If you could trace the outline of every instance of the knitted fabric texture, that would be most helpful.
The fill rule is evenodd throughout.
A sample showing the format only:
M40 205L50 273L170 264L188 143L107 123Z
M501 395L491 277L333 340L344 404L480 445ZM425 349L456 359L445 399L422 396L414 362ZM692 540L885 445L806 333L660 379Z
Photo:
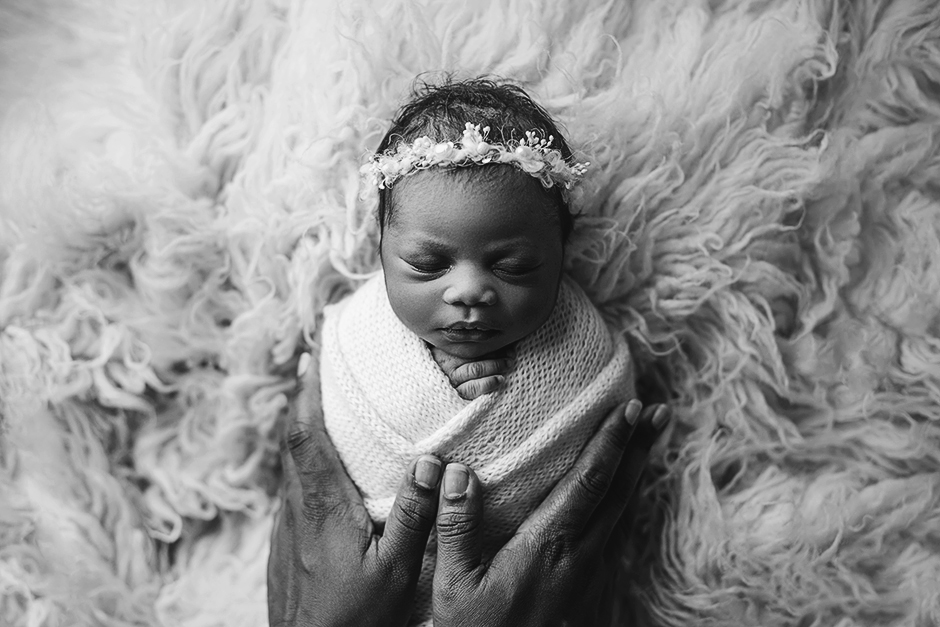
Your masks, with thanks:
M459 396L422 341L397 318L390 307L382 277L375 277L342 303L326 308L320 366L325 425L350 475L362 493L373 520L385 521L401 480L413 458L428 452L448 461L465 463L473 468L483 483L485 512L484 555L491 555L514 531L572 465L601 420L613 406L634 397L633 368L626 344L612 335L594 307L576 284L564 279L553 313L545 324L518 344L516 363L502 390L467 401ZM434 550L433 542L426 557L414 617L429 616Z

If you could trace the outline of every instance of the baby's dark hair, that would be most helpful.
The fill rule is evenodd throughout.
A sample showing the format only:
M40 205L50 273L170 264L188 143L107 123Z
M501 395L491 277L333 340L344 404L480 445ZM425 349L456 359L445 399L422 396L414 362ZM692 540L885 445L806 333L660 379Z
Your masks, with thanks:
M467 122L490 128L489 137L492 142L503 142L522 139L527 131L535 131L541 137L553 137L551 147L559 151L566 161L571 161L572 153L570 147L548 112L534 101L522 88L508 82L483 78L476 78L462 81L447 80L437 85L421 82L417 83L410 101L399 110L376 152L381 153L426 135L438 142L461 137ZM566 197L557 185L544 191L555 201L558 221L563 241L567 240L575 222ZM391 189L379 189L378 222L382 233L390 222L394 210ZM512 167L496 165L483 167Z

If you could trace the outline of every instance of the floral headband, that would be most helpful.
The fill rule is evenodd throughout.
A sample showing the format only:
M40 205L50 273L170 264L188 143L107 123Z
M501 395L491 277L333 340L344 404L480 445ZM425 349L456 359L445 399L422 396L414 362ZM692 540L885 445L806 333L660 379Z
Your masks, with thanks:
M556 185L564 189L569 189L582 177L590 163L567 163L559 150L550 147L554 137L539 138L534 131L527 131L523 140L511 140L503 144L486 142L490 127L481 127L467 122L460 141L456 142L449 141L436 143L427 136L420 137L411 144L401 144L395 150L373 155L369 162L361 167L360 172L381 190L387 188L400 178L431 167L463 167L488 164L509 164L538 179L546 189Z

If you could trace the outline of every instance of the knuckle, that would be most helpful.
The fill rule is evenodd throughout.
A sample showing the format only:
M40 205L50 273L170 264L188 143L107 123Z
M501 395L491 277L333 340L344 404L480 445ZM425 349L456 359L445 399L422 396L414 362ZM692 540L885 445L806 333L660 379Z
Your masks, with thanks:
M465 365L469 376L473 378L479 378L485 375L486 372L485 363L480 361L475 361Z
M615 426L613 427L608 439L611 447L612 447L618 452L624 451L627 447L631 438L632 433L627 427L625 421L619 420Z
M465 383L473 378L470 373L469 369L464 364L451 372L449 376L452 384L456 386Z
M285 438L287 449L292 453L303 450L311 438L307 430L299 426L295 422Z
M456 386L467 381L473 377L469 377L469 371L465 366L461 366L457 368L450 372L449 377L452 384Z
M584 497L592 501L596 501L604 497L612 481L612 475L605 469L594 467L588 467L583 472L576 474L576 486L578 491Z
M433 525L433 520L426 502L414 495L402 495L397 506L397 517L402 526L411 531L419 532L427 529Z
M466 400L473 400L484 393L481 388L481 383L477 380L473 380L461 384L456 388L460 396Z
M543 568L550 572L557 572L561 569L569 569L575 560L576 552L576 544L568 533L562 531L553 533L547 532L543 533L539 543L540 553Z
M622 417L623 412L619 406L613 410L614 417L605 424L606 428L602 430L602 436L605 443L608 447L622 452L627 446L632 434L632 430L627 423Z
M480 395L492 392L498 389L498 385L497 380L493 377L486 377L488 378L481 379L477 381L477 387Z
M447 539L459 539L475 533L480 529L480 521L478 517L468 512L456 511L442 512L438 517L437 522L437 529L439 537Z

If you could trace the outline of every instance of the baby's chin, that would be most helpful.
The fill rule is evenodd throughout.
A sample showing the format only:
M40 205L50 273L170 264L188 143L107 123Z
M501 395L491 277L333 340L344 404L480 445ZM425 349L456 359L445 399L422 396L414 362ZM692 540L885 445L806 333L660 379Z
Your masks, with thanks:
M468 342L460 343L438 342L425 340L428 344L454 358L468 361L472 361L487 358L496 358L505 356L515 342L506 343L504 342L498 343L478 343Z

